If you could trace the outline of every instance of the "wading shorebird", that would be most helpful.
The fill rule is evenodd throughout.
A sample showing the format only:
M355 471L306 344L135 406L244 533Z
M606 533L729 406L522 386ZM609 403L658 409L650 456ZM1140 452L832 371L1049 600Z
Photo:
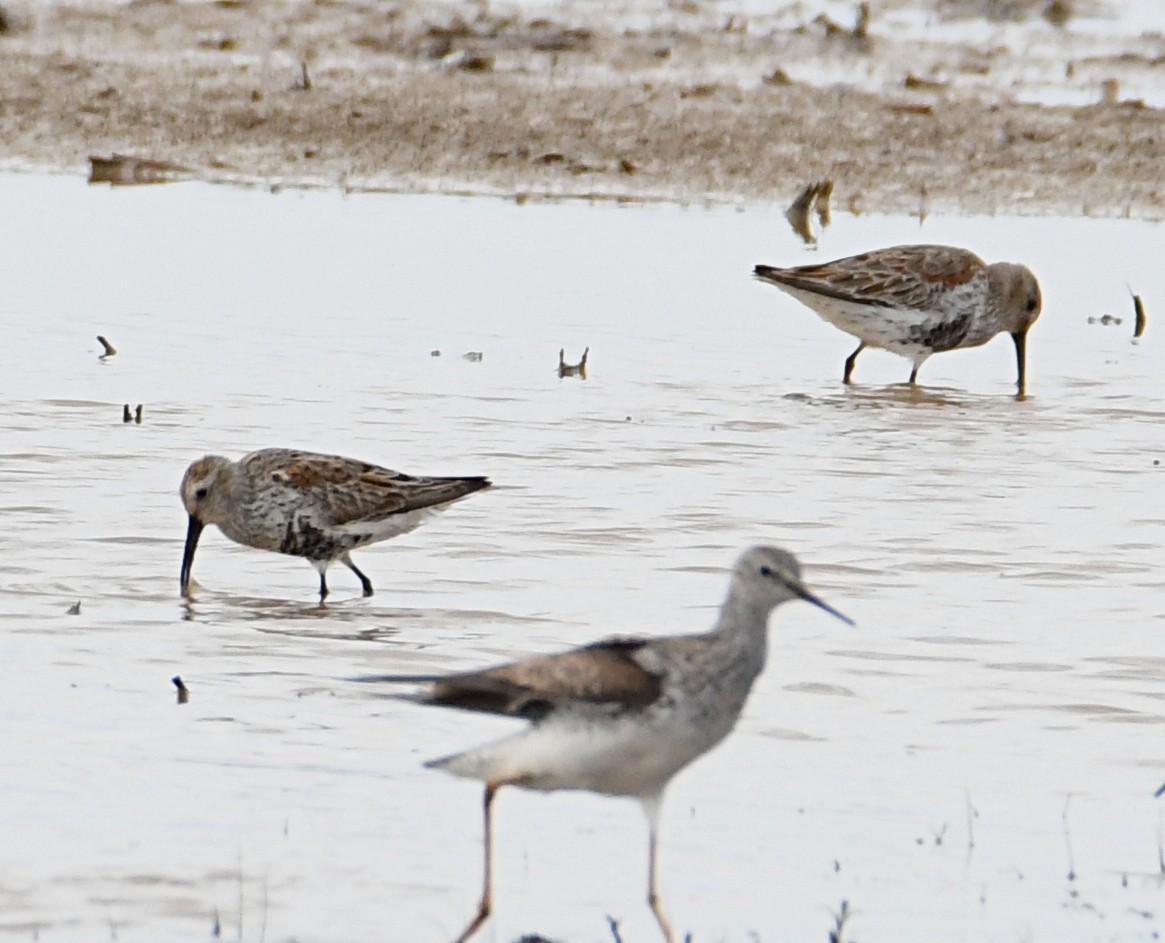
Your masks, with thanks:
M320 601L328 595L325 571L337 559L358 576L365 597L373 595L371 580L350 559L351 550L409 532L451 504L491 484L486 477L415 477L349 458L285 449L264 449L249 454L237 462L210 454L189 465L179 491L189 519L180 575L181 593L189 595L192 562L203 527L214 523L231 540L247 546L307 558L320 573Z
M444 676L373 676L358 681L431 683L425 693L405 697L422 703L517 717L531 722L529 727L505 739L429 762L426 766L484 782L484 887L477 913L456 941L465 943L490 915L492 895L492 803L499 788L508 785L543 791L570 789L639 799L648 819L648 902L668 943L675 940L660 901L657 883L657 833L663 792L675 773L727 737L739 717L753 683L764 667L767 654L767 623L772 609L789 600L804 599L849 624L853 623L809 591L802 583L799 564L791 554L773 547L755 547L741 555L733 568L729 590L714 628L706 634L657 638L613 638L559 654L537 657L482 671Z
M1019 395L1026 393L1025 357L1027 333L1040 314L1042 302L1039 284L1030 270L1020 264L1002 263L987 264L975 254L961 248L935 245L908 245L874 251L826 263L789 268L756 265L754 276L789 293L831 324L859 339L859 346L846 360L842 382L849 384L858 354L867 347L880 347L901 355L914 362L909 383L916 384L919 366L934 353L983 345L1003 330L1011 334L1016 349Z

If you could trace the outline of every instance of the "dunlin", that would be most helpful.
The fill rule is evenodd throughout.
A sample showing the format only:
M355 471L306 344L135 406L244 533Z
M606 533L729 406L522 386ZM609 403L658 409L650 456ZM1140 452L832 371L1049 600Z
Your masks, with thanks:
M359 680L432 683L415 701L525 719L531 726L510 737L431 762L425 765L484 782L484 875L482 896L476 915L456 941L463 943L486 921L491 909L492 803L501 786L514 785L536 790L572 789L639 799L649 823L648 902L668 943L675 941L658 894L656 858L659 815L664 789L679 770L723 740L736 724L752 685L766 663L768 617L775 607L794 598L805 600L850 623L803 586L797 560L785 550L761 546L745 552L734 565L729 590L714 628L706 634L657 638L615 638L558 654L533 658L483 671L445 676L379 676Z
M365 597L374 594L370 579L356 567L349 555L352 550L411 531L450 504L491 484L485 477L415 477L353 459L285 449L265 449L251 453L237 462L209 454L189 465L179 489L189 520L180 576L181 592L188 595L193 558L200 534L207 524L216 524L228 538L243 545L307 558L319 570L321 602L327 595L326 569L338 559L359 577Z
M919 366L935 352L982 345L1004 330L1011 334L1016 349L1019 393L1024 394L1026 334L1040 314L1042 301L1038 281L1027 267L1011 263L989 264L965 249L935 245L912 245L884 249L820 264L783 269L757 264L753 275L786 291L836 327L860 339L859 347L846 359L842 382L849 383L858 354L867 347L881 347L913 360L910 384L916 384Z

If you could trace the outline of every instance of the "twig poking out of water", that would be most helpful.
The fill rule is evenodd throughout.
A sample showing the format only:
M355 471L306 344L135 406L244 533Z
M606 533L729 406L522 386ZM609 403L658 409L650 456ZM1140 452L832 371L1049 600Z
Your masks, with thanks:
M1069 869L1067 876L1070 883L1076 881L1076 874L1074 864L1074 858L1071 840L1068 816L1071 795L1070 793L1066 799L1062 817L1068 859Z
M306 59L300 58L300 78L293 85L293 90L306 91L310 91L313 87Z
M969 861L975 846L974 833L974 824L975 820L979 815L978 811L972 803L969 795L969 791L965 791L965 795L967 815L967 829L968 833L967 848L967 857Z
M835 926L829 933L829 943L848 943L846 935L846 926L853 913L848 905L848 901L843 899L840 905L839 911L834 914Z
M212 928L212 937L216 939L220 939L222 934L221 922L217 908L214 914L214 922Z
M1155 792L1154 796L1158 798L1165 795L1165 783Z
M834 187L834 182L830 177L818 183L815 198L815 207L821 227L827 229L831 222L830 200Z
M587 360L589 353L589 346L583 352L580 361L576 364L566 364L564 357L564 349L560 349L557 373L560 379L569 376L577 376L585 380L587 377Z
M948 827L948 823L944 823L941 829L935 830L932 825L932 832L935 846L939 847L943 845L943 841Z
M619 922L609 915L606 915L606 919L615 943L624 943L624 942L619 932Z
M128 403L123 405L123 410L122 419L123 423L131 423L133 419L130 406Z
M104 352L100 355L101 359L114 356L118 353L117 349L103 336L99 335L96 338L103 348Z
M810 219L810 213L818 191L819 183L813 182L804 187L786 211L785 215L794 232L807 244L815 244L817 239L812 230Z
M1147 320L1143 303L1141 297L1130 290L1134 304L1135 317L1134 338L1140 338L1144 333L1147 324Z
M860 44L864 44L869 41L870 5L868 2L861 2L858 8L854 27L852 33L853 38Z
M180 676L174 676L171 680L177 690L177 704L188 704L189 696L189 691ZM217 922L217 913L216 915L216 924Z
M141 425L143 416L143 404L138 404L135 409L134 414L134 422Z
M69 607L66 614L73 615L77 615L81 614L81 602L79 599L75 604Z

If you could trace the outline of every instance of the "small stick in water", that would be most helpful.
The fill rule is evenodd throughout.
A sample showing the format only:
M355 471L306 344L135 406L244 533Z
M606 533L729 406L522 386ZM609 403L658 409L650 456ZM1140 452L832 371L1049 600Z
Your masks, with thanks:
M98 335L96 339L100 342L104 350L104 354L100 355L102 359L116 355L118 351L104 336Z
M587 360L589 353L589 346L584 351L578 364L566 364L564 357L564 349L560 349L559 356L559 362L557 371L559 378L576 375L583 379L587 379Z
M81 601L79 600L67 610L67 614L72 615L79 615L81 612Z
M1140 338L1143 334L1146 328L1147 320L1143 303L1141 297L1130 290L1134 304L1135 316L1135 321L1134 338Z
M138 404L134 412L134 422L141 425L143 416L143 404Z
M123 405L123 412L122 419L123 423L130 423L133 419L131 412L130 406L128 403Z
M188 702L189 698L189 692L180 676L175 676L171 679L177 690L177 704L184 704Z

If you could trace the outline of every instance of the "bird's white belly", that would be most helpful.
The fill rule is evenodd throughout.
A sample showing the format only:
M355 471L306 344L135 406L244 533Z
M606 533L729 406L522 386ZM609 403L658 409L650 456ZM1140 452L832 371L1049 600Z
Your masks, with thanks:
M497 784L511 783L538 790L579 789L614 795L642 796L656 794L678 770L717 742L694 728L673 723L655 727L640 714L595 724L576 718L560 721L550 720L515 735L429 764L457 775Z
M392 538L412 531L440 513L445 507L430 506L375 521L356 521L334 528L337 534L350 534L360 538L354 547L358 547Z
M942 321L941 316L924 311L883 306L843 300L787 286L781 284L782 289L809 307L830 324L858 338L868 346L886 349L902 355L910 359L931 354L933 350L927 345L911 338L924 336Z

